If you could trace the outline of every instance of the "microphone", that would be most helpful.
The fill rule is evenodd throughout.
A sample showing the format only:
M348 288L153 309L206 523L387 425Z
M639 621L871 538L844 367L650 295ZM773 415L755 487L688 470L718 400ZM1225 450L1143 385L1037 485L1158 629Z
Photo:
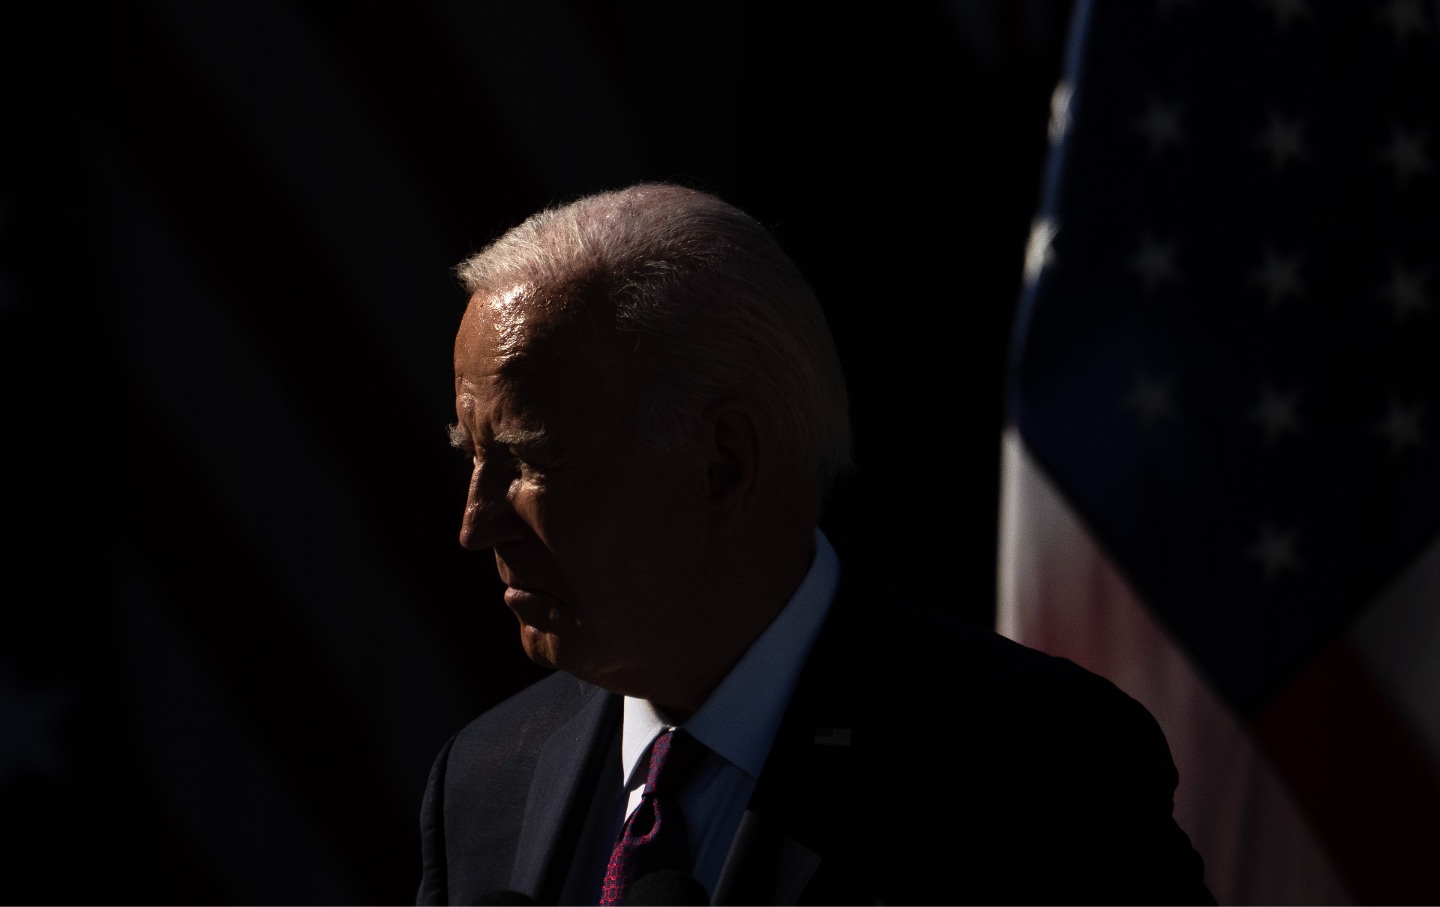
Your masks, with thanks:
M630 907L646 907L650 905L673 905L677 907L709 907L709 898L703 886L691 876L679 870L660 870L641 877L626 891L625 902Z
M473 903L479 907L506 907L506 905L516 905L516 907L527 907L538 903L535 899L523 893L511 890L497 890L481 896Z

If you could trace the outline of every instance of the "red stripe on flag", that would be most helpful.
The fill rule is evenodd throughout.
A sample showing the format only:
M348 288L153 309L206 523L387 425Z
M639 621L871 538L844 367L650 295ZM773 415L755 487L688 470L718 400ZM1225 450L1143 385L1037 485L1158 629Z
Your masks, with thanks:
M1440 782L1408 725L1396 715L1347 643L1340 641L1327 648L1281 693L1250 722L1253 733L1287 782L1358 899L1363 903L1440 903Z

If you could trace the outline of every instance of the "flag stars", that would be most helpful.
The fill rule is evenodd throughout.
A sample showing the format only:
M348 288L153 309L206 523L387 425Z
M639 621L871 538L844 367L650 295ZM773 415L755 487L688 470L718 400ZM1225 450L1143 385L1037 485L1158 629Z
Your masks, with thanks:
M1156 97L1151 95L1144 113L1132 123L1132 130L1146 138L1151 155L1157 155L1170 145L1184 147L1185 139L1180 120L1181 116L1181 107L1178 103L1166 104Z
M1180 268L1175 263L1175 257L1180 253L1180 244L1175 242L1161 242L1148 233L1140 237L1140 246L1126 263L1126 267L1140 275L1140 281L1145 287L1145 295L1150 296L1161 283L1180 283Z
M1402 323L1413 313L1424 313L1430 310L1430 301L1424 287L1429 276L1421 269L1408 269L1397 263L1392 266L1390 281L1380 290L1380 295L1393 305L1396 323Z
M1267 247L1263 254L1262 264L1250 274L1250 282L1264 288L1268 306L1273 309L1288 297L1298 297L1302 295L1303 289L1299 276L1301 258L1299 254L1287 256L1281 255L1272 247Z
M1260 0L1262 6L1266 7L1273 14L1277 31L1284 33L1293 22L1302 19L1308 19L1312 17L1312 10L1307 0Z
M1403 47L1408 41L1411 35L1425 35L1429 30L1421 0L1391 0L1376 16L1391 28L1397 45Z
M1058 226L1052 218L1044 217L1035 219L1027 242L1024 269L1025 282L1027 286L1033 285L1039 278L1044 268L1052 264L1054 260L1053 242L1058 233Z
M1271 111L1266 125L1254 136L1254 144L1269 154L1273 169L1277 172L1282 172L1291 161L1302 161L1308 157L1308 149L1303 135L1305 127L1304 120L1298 117L1288 118L1276 111Z
M1397 125L1392 127L1392 136L1390 144L1377 156L1379 160L1392 168L1395 174L1397 185L1402 186L1414 175L1427 175L1431 168L1431 163L1425 149L1427 138L1420 129L1410 133Z
M1420 423L1424 405L1417 403L1408 406L1392 398L1386 415L1375 427L1374 432L1388 441L1392 456L1397 457L1402 455L1410 448L1424 447L1424 438Z
M1122 402L1125 408L1135 412L1139 418L1142 429L1150 427L1161 419L1173 416L1176 412L1173 397L1173 379L1155 377L1142 371L1137 373L1134 385Z
M1247 557L1258 562L1261 566L1266 584L1272 584L1285 572L1300 572L1301 565L1298 555L1299 527L1283 530L1268 521L1262 521L1259 527L1258 539L1246 552Z
M1299 433L1302 428L1298 413L1300 394L1298 390L1284 392L1267 383L1261 387L1259 399L1247 413L1247 420L1259 424L1264 435L1267 448L1273 445L1288 432Z

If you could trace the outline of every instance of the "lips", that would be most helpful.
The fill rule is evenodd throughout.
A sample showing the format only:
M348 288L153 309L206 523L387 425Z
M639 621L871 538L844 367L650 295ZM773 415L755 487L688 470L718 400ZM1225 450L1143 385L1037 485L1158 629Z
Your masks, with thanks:
M503 596L505 604L520 622L522 626L528 627L548 633L559 632L569 624L561 603L548 593L512 586L506 589Z
M536 586L529 583L516 581L512 579L506 580L502 579L506 585L506 594L514 593L537 596L548 596L551 594Z
M558 602L553 596L545 592L524 587L511 585L506 588L503 598L507 606L527 620L533 618L537 620L549 615Z
M528 609L529 613L543 613L558 603L556 597L539 586L519 577L511 564L506 562L496 550L496 564L499 577L506 586L504 602L513 609L519 607Z
M513 563L505 559L497 546L495 553L495 560L497 576L508 588L528 592L540 592L539 588L534 584L521 579Z

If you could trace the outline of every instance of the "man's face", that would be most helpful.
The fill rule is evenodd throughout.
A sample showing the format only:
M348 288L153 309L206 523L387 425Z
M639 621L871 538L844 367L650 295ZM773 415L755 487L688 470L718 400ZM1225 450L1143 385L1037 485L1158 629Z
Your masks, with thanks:
M455 344L456 440L475 459L459 541L470 550L493 548L500 578L507 586L504 599L519 621L523 646L531 659L619 692L628 692L653 669L654 654L685 634L687 589L693 592L705 546L706 514L703 474L686 454L661 456L642 450L632 435L632 414L643 384L603 311L591 321L583 304L560 305L524 285L507 292L472 296Z

